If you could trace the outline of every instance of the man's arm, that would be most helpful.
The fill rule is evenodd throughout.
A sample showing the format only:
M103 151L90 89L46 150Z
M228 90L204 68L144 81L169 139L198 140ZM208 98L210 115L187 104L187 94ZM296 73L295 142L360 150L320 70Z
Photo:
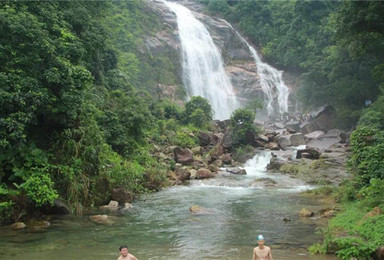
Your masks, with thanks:
M256 260L257 258L256 252L256 248L254 248L253 252L253 256L252 260Z
M272 253L271 254L271 250L269 247L269 251L268 255L270 260L273 260Z

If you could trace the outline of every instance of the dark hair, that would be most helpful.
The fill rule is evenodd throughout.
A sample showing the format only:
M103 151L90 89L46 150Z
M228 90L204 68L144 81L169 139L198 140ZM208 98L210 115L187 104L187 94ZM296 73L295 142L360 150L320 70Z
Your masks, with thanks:
M119 247L119 251L120 251L125 248L129 249L128 248L126 245L123 245Z

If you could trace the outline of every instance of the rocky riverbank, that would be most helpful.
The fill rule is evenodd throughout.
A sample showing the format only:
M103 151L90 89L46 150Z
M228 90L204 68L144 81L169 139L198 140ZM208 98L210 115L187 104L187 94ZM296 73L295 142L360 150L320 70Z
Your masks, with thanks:
M199 146L188 148L184 147L153 144L152 155L166 168L170 168L167 175L168 179L168 185L181 185L192 179L200 179L215 178L222 174L232 174L247 175L245 162L259 153L271 152L272 156L267 168L271 174L276 173L287 175L286 181L294 182L299 181L307 185L337 185L349 176L344 167L349 152L348 141L348 134L336 129L327 129L332 127L331 121L334 116L329 106L324 106L304 122L297 122L292 118L287 118L285 122L266 122L258 125L261 130L258 134L251 132L247 133L247 145L242 147L235 147L233 132L229 125L229 121L214 121L210 131L202 131L188 134L198 139ZM122 189L114 189L110 195L111 204L99 207L95 212L123 212L130 209L133 195ZM268 188L278 188L282 185L270 178L257 178L253 186ZM53 214L68 214L70 209L61 201L57 200L54 207L46 213ZM110 219L105 214L90 220L100 223L109 223ZM11 227L15 228L25 228L25 225L19 224ZM307 131L312 128L312 132Z

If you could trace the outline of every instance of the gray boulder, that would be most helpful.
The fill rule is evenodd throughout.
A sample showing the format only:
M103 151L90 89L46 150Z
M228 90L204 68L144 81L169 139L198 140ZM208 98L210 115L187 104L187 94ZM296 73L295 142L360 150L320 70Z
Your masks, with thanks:
M243 169L239 167L233 167L229 168L226 168L226 171L233 174L241 175L245 175L247 174L245 169Z
M300 130L300 122L298 121L290 121L286 123L285 124L285 128L291 131L295 132L299 132Z
M211 178L215 177L215 174L210 171L211 170L204 168L202 168L198 170L196 174L196 179L200 179Z
M211 143L211 139L209 133L208 133L201 131L198 134L198 136L199 142L201 146L206 146L210 144Z
M277 137L277 141L280 147L285 150L288 147L292 145L290 140L290 136L288 135L281 135Z
M329 130L334 128L335 124L336 114L336 110L333 106L329 105L326 105L322 106L317 109L310 112L310 117L308 121L303 123L300 127L303 134L307 134L316 131L320 130L326 132Z
M299 133L297 133L290 135L289 138L292 145L295 146L304 145L306 143L304 138L303 134Z
M194 159L193 158L193 154L190 149L186 148L186 149L180 147L176 147L174 150L174 158L177 163L180 163L185 165L188 164L192 163Z

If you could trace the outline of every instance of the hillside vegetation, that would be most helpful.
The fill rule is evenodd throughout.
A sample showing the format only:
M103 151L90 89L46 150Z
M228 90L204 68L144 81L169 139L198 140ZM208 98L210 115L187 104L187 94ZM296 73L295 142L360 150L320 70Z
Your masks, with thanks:
M173 165L164 165L151 156L152 143L168 143L172 145L186 145L197 141L184 133L205 127L213 115L206 100L192 99L186 109L164 100L158 100L149 92L155 83L162 83L154 69L161 73L169 68L163 64L157 68L150 63L154 60L139 51L144 35L150 35L160 28L158 19L142 1L105 2L59 1L26 2L4 1L0 3L0 109L0 222L7 223L38 213L39 209L51 204L57 198L66 201L73 213L81 213L89 207L109 202L111 189L118 187L128 191L133 199L142 193L159 189L166 184L166 173ZM175 80L171 77L162 80Z

